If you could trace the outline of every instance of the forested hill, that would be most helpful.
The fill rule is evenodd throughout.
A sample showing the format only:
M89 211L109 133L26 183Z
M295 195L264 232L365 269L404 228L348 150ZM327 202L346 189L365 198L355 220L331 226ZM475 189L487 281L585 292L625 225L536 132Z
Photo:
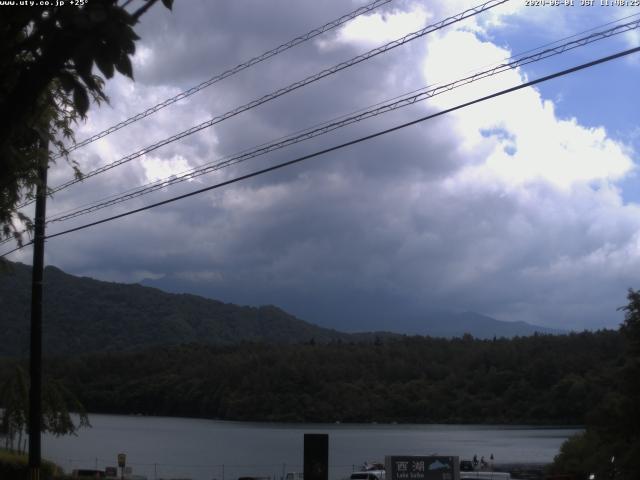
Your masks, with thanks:
M349 334L311 324L297 318L274 306L253 307L239 306L194 295L169 293L150 287L133 284L120 284L69 275L54 267L47 267L45 271L45 294L44 349L46 355L61 355L105 351L127 351L154 346L180 344L194 342L213 345L229 345L247 341L281 343L317 342L324 343L335 340L372 342L377 338L397 337L407 332L440 337L454 337L469 333L480 338L507 337L531 335L535 332L556 333L560 332L520 322L505 322L472 312L460 313L442 313L423 318L403 319L397 323L406 326L408 330L397 333L381 332ZM18 263L8 263L9 271L0 267L0 339L0 355L23 356L28 353L28 335L31 267Z
M69 275L54 267L47 267L45 273L45 318L43 330L45 354L63 355L102 351L123 351L155 346L198 342L206 344L228 345L246 341L260 341L280 343L321 342L354 339L350 335L316 326L298 319L274 306L244 307L186 294L170 294L153 288L132 284L120 284ZM20 263L10 263L10 271L0 271L0 355L25 356L28 352L31 268Z
M282 345L250 344L228 347L185 345L124 354L103 354L47 361L47 374L58 378L75 393L90 412L203 417L236 420L347 422L418 422L554 424L584 424L587 415L616 387L612 382L623 350L621 335L615 330L558 336L542 335L512 339L480 340L470 338L444 339L413 337L379 341L372 344L335 342L330 344Z

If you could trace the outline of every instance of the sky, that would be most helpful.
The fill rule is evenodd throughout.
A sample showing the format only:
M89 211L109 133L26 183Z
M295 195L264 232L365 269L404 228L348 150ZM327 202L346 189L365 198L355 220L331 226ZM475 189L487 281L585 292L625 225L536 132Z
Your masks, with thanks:
M48 240L45 262L77 275L122 282L140 282L177 292L189 292L243 305L274 304L307 321L345 331L379 329L405 331L402 326L441 311L473 311L506 321L519 321L568 330L616 328L624 318L617 308L625 304L628 288L639 288L640 254L640 122L638 118L639 53L472 106L286 168L96 227ZM640 13L637 7L581 5L582 1L530 6L523 0L513 0L482 14L447 27L278 98L54 195L47 206L50 216L170 176L427 86L450 82L508 58L592 29L605 30L616 20ZM365 4L361 1L257 0L218 2L177 0L173 12L157 6L140 22L133 81L119 75L106 83L110 104L92 107L87 120L76 128L79 141L232 67ZM472 6L475 2L394 0L383 7L220 82L145 119L74 152L81 169L86 172ZM640 44L639 29L481 80L424 101L71 221L49 224L49 234L201 188L385 129ZM62 160L48 174L51 187L71 177L71 168ZM13 254L10 259L30 263L30 248Z

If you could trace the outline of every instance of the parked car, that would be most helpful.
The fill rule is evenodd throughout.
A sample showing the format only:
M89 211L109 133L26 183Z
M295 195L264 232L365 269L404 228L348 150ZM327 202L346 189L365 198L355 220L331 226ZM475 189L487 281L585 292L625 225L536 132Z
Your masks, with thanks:
M460 462L460 471L463 471L467 472L474 471L474 469L473 462L469 460L463 460L461 461Z
M104 471L100 470L92 469L77 469L72 471L72 477L77 478L103 478L106 476Z

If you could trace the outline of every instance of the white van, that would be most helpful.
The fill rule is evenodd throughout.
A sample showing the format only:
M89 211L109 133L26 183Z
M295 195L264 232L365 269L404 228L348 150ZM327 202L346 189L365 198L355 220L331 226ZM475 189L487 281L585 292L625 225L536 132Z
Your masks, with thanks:
M366 471L353 472L350 476L350 480L385 480L385 470L370 470Z

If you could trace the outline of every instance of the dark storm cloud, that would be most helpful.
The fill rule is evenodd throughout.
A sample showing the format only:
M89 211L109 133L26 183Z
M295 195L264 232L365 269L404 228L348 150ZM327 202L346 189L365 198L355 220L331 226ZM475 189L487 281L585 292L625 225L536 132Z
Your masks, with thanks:
M459 180L466 167L483 165L502 140L488 136L468 150L461 117L444 117L239 184L49 242L47 261L71 272L122 281L155 280L167 288L191 291L238 303L275 303L306 319L344 329L391 328L402 330L402 322L436 309L474 310L506 320L522 320L564 328L579 328L617 324L615 313L637 265L637 211L616 204L615 189L605 186L599 194L587 185L563 190L538 179L514 186L490 175L475 182ZM83 128L83 135L92 133L356 7L344 2L178 2L172 15L158 8L142 23L135 85L120 78L108 84L113 106L102 108ZM419 40L409 47L403 47L163 148L112 172L56 195L49 211L59 211L162 177L164 170L192 167L425 85L423 66L427 40ZM326 46L314 41L212 87L77 154L82 166L103 164L371 48L368 43L337 41L333 32ZM67 224L63 228L179 194L434 112L440 107L421 104L199 179ZM413 8L409 2L396 2L403 9Z
M153 83L167 79L173 83L187 82L190 86L247 60L345 14L368 2L301 2L289 0L269 1L252 0L240 2L185 2L176 5L172 16L157 8L144 21L140 29L144 45L155 51L154 60L147 68L139 70L139 81ZM336 62L345 51L354 51L347 47L341 51L319 52L305 43L280 56L289 63L289 73L297 72L301 77L315 72L318 65L324 62L328 66ZM396 5L382 7L378 11L390 11L406 2L396 2ZM259 82L260 76L251 76ZM325 35L335 35L335 30Z

